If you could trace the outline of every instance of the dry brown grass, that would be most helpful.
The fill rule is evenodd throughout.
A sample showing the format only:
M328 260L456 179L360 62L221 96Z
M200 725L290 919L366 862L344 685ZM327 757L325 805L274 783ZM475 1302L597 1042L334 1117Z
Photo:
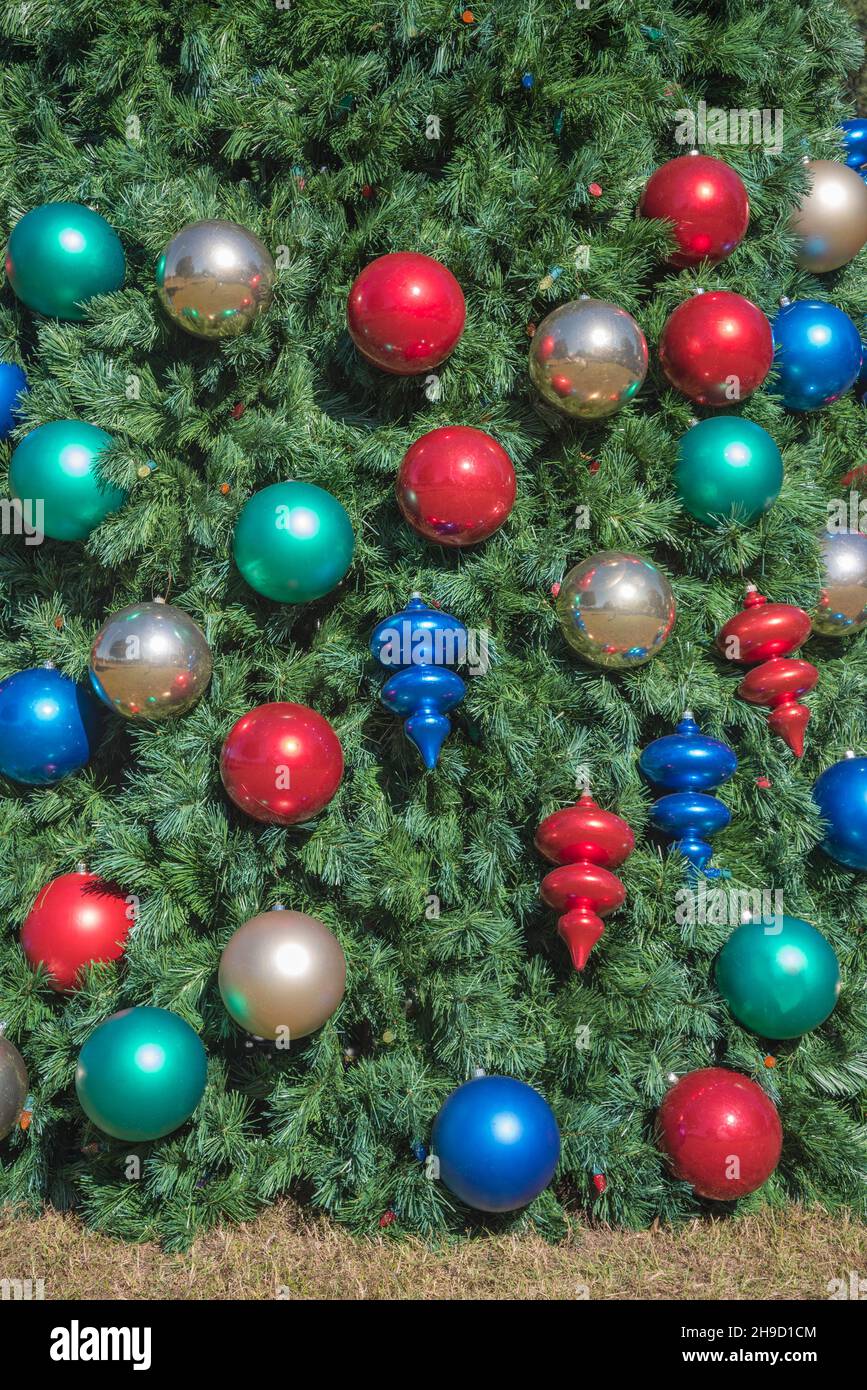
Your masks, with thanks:
M828 1298L827 1282L855 1271L867 1277L867 1234L863 1226L845 1216L793 1209L734 1219L702 1220L675 1231L621 1232L575 1226L570 1239L554 1247L533 1236L481 1238L435 1251L415 1240L359 1239L285 1200L245 1227L220 1229L198 1240L186 1254L167 1254L154 1244L128 1245L88 1231L72 1216L49 1212L37 1220L0 1216L0 1278L44 1279L46 1299L268 1300L273 1298L354 1300L531 1299L769 1299Z

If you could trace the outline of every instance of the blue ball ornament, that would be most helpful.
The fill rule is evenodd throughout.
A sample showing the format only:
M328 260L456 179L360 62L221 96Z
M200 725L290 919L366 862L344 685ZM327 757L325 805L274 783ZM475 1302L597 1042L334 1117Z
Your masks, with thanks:
M20 672L0 680L0 773L15 781L31 786L52 784L87 764L99 740L102 722L101 709L86 689L49 665Z
M371 652L378 662L391 673L381 690L381 702L394 713L405 716L404 727L407 735L418 749L428 770L436 766L441 747L452 727L446 712L459 703L467 691L462 678L451 668L465 661L468 635L465 626L453 616L428 607L416 593L401 612L390 616L377 625L370 642Z
M840 126L843 136L843 142L846 153L845 163L861 174L862 178L867 179L867 120L863 117L855 117L843 121Z
M560 1135L552 1109L538 1091L524 1082L504 1076L482 1076L466 1082L450 1094L439 1111L433 1126L431 1149L439 1161L439 1176L447 1188L466 1205L485 1212L508 1212L527 1205L550 1183L559 1161Z
M813 787L813 798L825 823L825 833L820 847L835 861L849 868L863 871L867 869L867 758L849 755L826 769L819 777Z
M775 351L774 362L779 377L773 389L789 409L799 411L817 410L836 400L853 386L858 377L862 363L862 346L858 330L850 317L834 305L819 300L799 300L783 304L772 324Z
M1 362L0 367L0 439L8 438L19 421L18 414L21 404L21 396L29 390L26 375L22 368L16 364Z

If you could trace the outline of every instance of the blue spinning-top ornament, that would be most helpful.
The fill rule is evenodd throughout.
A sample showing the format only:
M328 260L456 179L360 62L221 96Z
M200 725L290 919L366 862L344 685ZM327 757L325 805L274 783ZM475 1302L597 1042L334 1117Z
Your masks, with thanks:
M775 349L774 362L778 379L772 391L782 396L785 405L791 410L810 411L819 409L836 400L852 387L858 377L862 362L862 346L857 327L846 313L832 304L817 300L798 300L791 302L783 298L778 314L771 324Z
M394 713L405 716L405 732L418 749L428 770L435 768L441 747L452 727L446 712L459 703L466 693L466 684L453 669L466 658L467 628L454 617L427 606L418 594L413 594L405 609L379 623L374 631L370 644L371 653L390 674L381 691L381 702Z
M825 770L818 778L813 788L813 798L825 823L825 833L820 847L833 859L846 867L862 871L867 870L867 757L857 757L849 751L844 758Z
M29 785L52 784L87 764L98 741L102 723L100 707L87 689L68 678L50 664L14 674L0 681L0 773L15 781Z
M14 363L0 362L0 439L7 439L18 422L18 413L21 403L21 398L28 390L27 378L22 368Z
M722 830L730 823L730 811L719 799L705 793L730 779L737 767L737 756L728 745L702 734L690 711L686 711L674 734L655 739L642 753L639 759L639 768L651 782L669 792L654 804L650 822L657 829L673 838L672 848L678 850L688 861L692 876L700 872L707 877L725 876L725 871L707 867L713 851L707 838Z
M843 134L843 142L846 153L845 163L850 167L855 169L863 178L867 179L867 119L860 117L844 120L841 124L841 130Z
M448 1096L435 1119L430 1146L438 1161L440 1178L448 1189L467 1205L486 1212L508 1212L527 1205L551 1182L559 1160L560 1136L553 1110L537 1090L522 1081L504 1076L479 1076L463 1084Z

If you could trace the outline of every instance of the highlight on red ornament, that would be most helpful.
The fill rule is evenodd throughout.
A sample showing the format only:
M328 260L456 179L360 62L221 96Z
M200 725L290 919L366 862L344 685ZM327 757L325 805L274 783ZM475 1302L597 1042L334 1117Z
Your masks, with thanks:
M430 431L412 444L403 459L396 482L397 500L404 518L420 534L429 540L455 547L476 544L490 537L506 520L514 503L516 492L515 472L508 454L496 440L481 430L463 426L447 426Z
M582 972L594 946L604 931L603 918L620 906L626 898L623 883L609 870L622 864L634 850L634 834L626 822L615 814L601 810L587 789L574 806L555 812L544 819L536 832L535 845L543 857L559 867L547 874L541 885L541 897L546 904L562 914L558 922L558 932L568 947L574 968Z
M722 160L693 151L664 163L649 178L639 203L639 214L644 217L669 220L672 224L677 249L669 256L669 263L677 267L696 265L703 260L715 263L727 258L745 236L749 223L749 202L745 186L736 171Z
M454 349L463 331L466 315L464 295L456 278L448 268L432 258L416 252L395 252L380 257L365 267L353 283L347 301L347 320L349 332L357 348L368 361L393 374L410 375L431 370L443 362Z
M752 585L747 585L743 609L724 625L716 640L717 647L727 659L754 667L738 685L738 694L749 703L770 707L769 728L782 738L797 757L803 756L805 731L810 718L810 710L800 703L800 697L812 690L818 681L819 671L806 660L791 658L790 654L800 648L810 635L812 628L810 616L802 609L790 604L771 603Z
M659 344L660 361L666 376L673 386L697 404L714 407L729 406L748 397L764 382L772 365L774 349L770 323L766 315L753 303L739 294L719 290L706 292L699 290L671 313L663 329Z

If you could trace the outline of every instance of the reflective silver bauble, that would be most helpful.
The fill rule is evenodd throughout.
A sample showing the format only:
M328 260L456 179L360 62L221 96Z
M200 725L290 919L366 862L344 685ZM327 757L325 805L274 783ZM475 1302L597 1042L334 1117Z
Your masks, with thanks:
M637 394L645 378L648 362L648 350L644 334L630 314L612 303L583 296L556 309L539 325L532 339L529 362L531 380L544 401L568 416L586 420L600 419L615 413Z
M111 709L127 718L138 720L158 720L187 711L207 687L212 671L212 656L203 632L188 614L160 599L130 606L112 615L97 635L91 651L90 668L92 682L98 694Z
M161 304L173 322L195 336L220 340L246 331L258 315L267 309L272 297L276 266L269 251L253 233L239 224L221 220L208 220L189 224L174 236L158 260L156 282Z

